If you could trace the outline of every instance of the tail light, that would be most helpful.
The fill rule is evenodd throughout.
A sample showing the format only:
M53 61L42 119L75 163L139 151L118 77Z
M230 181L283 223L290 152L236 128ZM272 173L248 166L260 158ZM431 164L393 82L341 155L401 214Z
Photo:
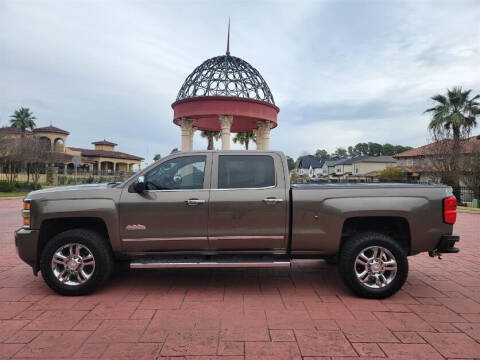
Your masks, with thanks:
M446 198L443 201L443 221L448 224L454 224L456 221L457 212L456 210L457 206L457 202L456 198L454 196Z

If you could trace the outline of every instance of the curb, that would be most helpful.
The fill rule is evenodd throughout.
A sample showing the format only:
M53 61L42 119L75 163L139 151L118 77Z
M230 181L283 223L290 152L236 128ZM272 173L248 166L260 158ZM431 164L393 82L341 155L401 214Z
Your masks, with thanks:
M466 207L457 207L457 211L462 213L479 214L480 214L480 207L479 209Z

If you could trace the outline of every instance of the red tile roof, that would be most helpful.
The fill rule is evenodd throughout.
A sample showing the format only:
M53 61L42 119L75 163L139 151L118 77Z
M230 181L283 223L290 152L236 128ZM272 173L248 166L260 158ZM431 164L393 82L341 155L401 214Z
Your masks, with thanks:
M438 152L436 149L436 143L431 143L426 145L416 148L408 150L398 154L392 156L395 158L404 158L413 157L426 156L438 154ZM480 151L480 135L476 135L471 137L464 140L461 145L462 153L466 154ZM445 141L453 141L451 140L442 140Z
M53 126L45 126L47 127L42 127L34 129L33 132L38 132L53 133L57 133L67 135L71 134L69 132Z
M100 141L94 142L91 143L95 145L100 145L115 146L118 144L104 140Z
M116 151L103 150L87 149L71 147L68 148L75 151L80 151L83 158L84 157L105 157L119 159L133 160L137 160L139 161L144 159L142 158L137 156Z

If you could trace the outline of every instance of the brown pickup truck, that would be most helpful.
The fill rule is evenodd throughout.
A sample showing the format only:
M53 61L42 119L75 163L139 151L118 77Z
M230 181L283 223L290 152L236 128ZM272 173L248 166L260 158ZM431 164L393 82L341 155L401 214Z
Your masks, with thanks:
M456 217L456 202L450 187L433 185L381 184L348 184L290 185L286 157L279 151L206 151L173 154L158 161L122 183L71 186L30 192L24 200L24 226L15 232L15 242L19 256L32 267L35 275L40 271L47 284L58 293L66 295L81 295L91 292L107 279L114 268L115 261L128 261L131 268L238 267L288 267L293 259L324 259L338 263L339 272L350 289L362 297L381 298L391 295L401 288L408 275L408 256L428 251L431 256L459 251L454 246L459 237L451 234Z

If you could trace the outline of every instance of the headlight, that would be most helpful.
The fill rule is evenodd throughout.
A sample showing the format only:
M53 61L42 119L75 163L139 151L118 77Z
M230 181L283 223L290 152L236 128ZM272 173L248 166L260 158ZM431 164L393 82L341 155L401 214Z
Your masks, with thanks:
M30 212L31 208L31 200L29 199L24 199L23 204L22 216L23 218L23 228L28 229L30 228L31 220Z

